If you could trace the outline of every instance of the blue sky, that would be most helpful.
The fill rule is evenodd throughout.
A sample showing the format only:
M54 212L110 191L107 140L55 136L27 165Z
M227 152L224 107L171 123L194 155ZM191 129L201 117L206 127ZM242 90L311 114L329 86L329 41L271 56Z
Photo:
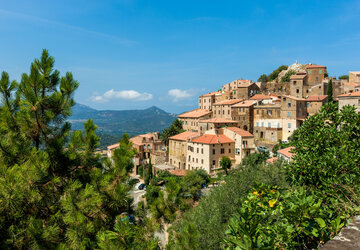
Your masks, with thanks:
M80 84L75 97L77 102L99 109L141 109L155 105L169 112L178 113L197 107L197 95L218 89L221 85L239 78L256 80L263 73L267 74L282 64L292 64L297 60L301 63L314 63L326 65L331 76L346 74L352 70L360 70L360 1L306 0L290 1L239 1L186 0L176 1L107 0L97 1L86 0L70 1L66 0L60 1L0 1L0 71L7 71L13 79L19 80L22 72L29 72L29 67L34 58L39 57L43 48L47 48L57 61L55 66L64 75L66 71L71 71Z

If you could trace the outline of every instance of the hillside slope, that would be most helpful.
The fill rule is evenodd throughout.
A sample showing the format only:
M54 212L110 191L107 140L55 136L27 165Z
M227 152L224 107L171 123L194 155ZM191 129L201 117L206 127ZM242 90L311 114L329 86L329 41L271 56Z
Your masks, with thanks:
M92 118L97 126L100 133L115 136L120 136L125 133L127 133L131 136L154 131L161 131L171 125L172 122L176 119L176 115L168 113L154 106L147 109L141 110L104 110L102 111L93 109L85 105L77 104L73 107L73 115L68 120L72 125L72 129L83 129L83 123Z

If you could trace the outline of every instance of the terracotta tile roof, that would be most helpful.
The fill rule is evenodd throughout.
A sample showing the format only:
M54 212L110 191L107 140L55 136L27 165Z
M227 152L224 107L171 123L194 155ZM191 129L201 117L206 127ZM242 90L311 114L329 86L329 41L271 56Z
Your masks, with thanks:
M306 74L293 74L295 75L291 75L290 78L291 79L302 79L306 77Z
M198 121L201 123L238 123L238 122L233 120L222 118L210 118L212 119L200 120Z
M325 95L317 95L313 96L310 96L305 100L310 101L322 101L324 100L329 96Z
M252 134L248 131L241 129L237 127L227 127L223 129L226 129L230 130L243 137L253 137L253 134Z
M295 148L296 147L286 147L288 148L281 149L276 152L280 154L281 154L290 159L294 156L294 153L290 153L291 150Z
M254 100L246 100L241 102L240 102L236 104L232 105L232 107L248 107L252 106L258 102Z
M192 140L192 142L196 143L209 144L229 143L233 143L234 141L222 134L214 135L209 134L205 134Z
M170 170L170 174L182 177L183 176L185 176L188 171L189 170L181 169L176 169L171 171Z
M215 95L217 92L218 91L213 91L215 92L211 92L207 94L202 95L199 97L207 97Z
M251 100L258 100L271 99L271 97L267 95L261 94L256 94L249 99Z
M229 99L231 100L226 100L215 103L212 105L232 105L240 102L244 99Z
M337 97L360 97L360 91L356 91L358 92L354 92L340 95Z
M133 137L129 139L132 143L139 146L143 145L143 137L140 135Z
M306 66L307 69L316 68L326 68L326 66L317 65L309 64L307 65Z
M212 113L211 111L204 109L196 109L194 110L180 114L179 116L178 114L178 118L199 118L201 117Z
M118 143L116 144L114 144L107 147L108 150L112 150L119 147L121 145Z
M277 157L273 157L268 159L267 158L266 162L271 163L273 163L279 159Z
M305 101L306 99L293 96L284 95L283 97L289 98L294 100L301 101Z
M186 141L191 138L196 137L200 135L199 133L189 131L185 131L185 132L175 135L171 137L168 138L172 140Z
M359 83L350 82L346 82L346 83L343 84L345 85L354 86L355 87L359 87L360 85Z

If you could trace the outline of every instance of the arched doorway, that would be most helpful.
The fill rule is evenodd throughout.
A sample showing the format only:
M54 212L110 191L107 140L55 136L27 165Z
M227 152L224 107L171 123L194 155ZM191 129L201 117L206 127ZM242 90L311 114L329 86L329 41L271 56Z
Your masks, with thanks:
M247 125L244 125L244 130L246 130L247 132L248 128Z

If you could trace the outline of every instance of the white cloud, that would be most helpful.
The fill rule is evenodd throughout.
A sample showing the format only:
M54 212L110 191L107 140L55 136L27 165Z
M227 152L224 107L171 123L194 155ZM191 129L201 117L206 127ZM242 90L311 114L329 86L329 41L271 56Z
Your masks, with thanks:
M192 92L188 90L174 89L172 89L168 91L168 95L172 98L173 98L173 101L176 102L180 100L189 98L193 96L193 94L189 92Z
M145 92L144 93L140 93L134 90L115 91L112 89L101 95L93 96L92 99L95 102L105 102L109 101L113 99L122 99L126 100L143 101L151 100L153 97L153 95Z

